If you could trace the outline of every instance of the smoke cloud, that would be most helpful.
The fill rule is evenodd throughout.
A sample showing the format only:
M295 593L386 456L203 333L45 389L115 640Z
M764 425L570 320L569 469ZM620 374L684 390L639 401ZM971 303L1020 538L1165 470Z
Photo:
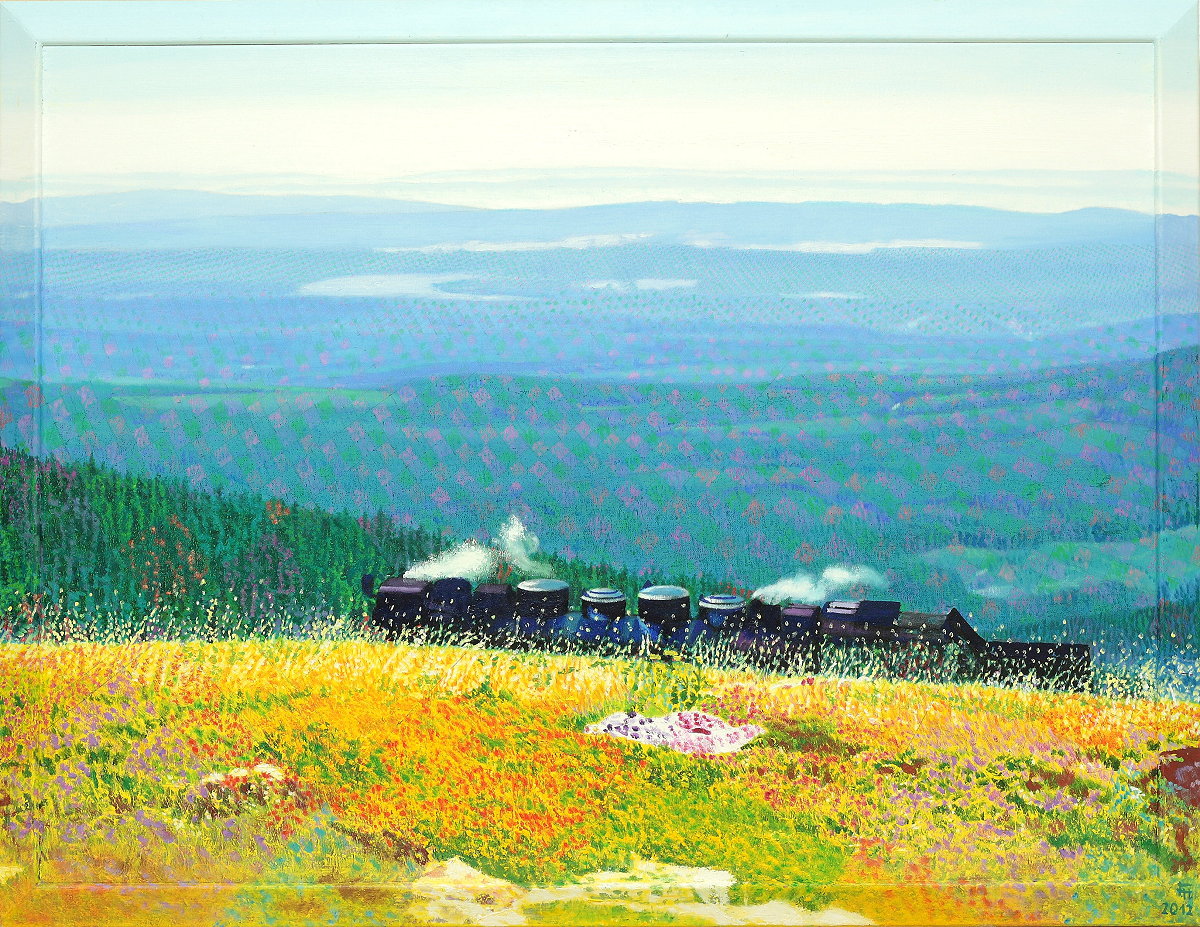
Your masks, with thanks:
M539 539L527 529L517 516L512 515L501 529L497 538L492 541L499 549L500 553L514 568L530 577L545 578L552 577L553 570L543 562L536 561L532 558L539 550Z
M476 584L494 580L503 562L528 577L549 578L554 574L549 565L533 558L540 550L540 540L514 514L500 529L498 538L493 539L489 547L474 541L468 541L410 567L404 574L405 578L429 581L452 577L464 578Z
M832 566L824 570L818 578L802 572L777 581L755 591L754 596L769 604L778 604L791 601L807 604L821 604L830 599L837 592L856 585L886 587L887 579L873 569L863 566Z
M493 577L498 567L499 557L496 551L472 541L463 543L452 549L441 553L411 567L404 574L405 578L429 581L451 577L463 578L475 583L485 582Z

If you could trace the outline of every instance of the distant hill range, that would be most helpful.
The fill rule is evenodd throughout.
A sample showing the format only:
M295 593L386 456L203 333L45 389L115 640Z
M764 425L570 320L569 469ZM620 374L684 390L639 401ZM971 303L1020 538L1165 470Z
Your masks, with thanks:
M221 319L225 332L252 331L258 344L285 318L289 329L316 339L334 317L352 326L345 340L409 338L387 351L404 368L455 369L458 362L443 348L416 362L410 349L447 323L463 337L488 345L491 369L501 369L515 350L521 370L556 359L581 371L607 369L613 342L640 345L649 364L688 379L738 367L773 379L773 362L974 369L994 361L997 342L1012 346L1004 363L1056 364L1139 356L1197 341L1197 218L1105 209L1028 213L964 206L744 202L732 204L649 202L557 209L476 209L393 199L347 196L239 195L167 190L49 198L43 203L45 330L95 332L118 324L110 309L121 306L120 328L162 341L161 319ZM342 357L339 338L325 367L343 362L362 370L361 351ZM620 353L626 366L644 367L638 351ZM560 346L559 333L579 336ZM21 205L0 206L14 217Z
M1058 213L1026 213L967 206L842 203L795 203L745 202L732 204L648 202L555 209L476 209L394 199L347 196L240 195L165 190L47 198L42 205L47 245L54 248L113 248L117 249L237 247L315 248L423 247L477 242L501 244L612 239L608 236L629 236L629 242L762 248L789 247L802 243L859 244L909 242L925 248L942 241L952 247L1039 248L1098 242L1154 246L1155 218L1139 212L1097 208ZM1196 234L1196 217L1163 216L1171 238Z

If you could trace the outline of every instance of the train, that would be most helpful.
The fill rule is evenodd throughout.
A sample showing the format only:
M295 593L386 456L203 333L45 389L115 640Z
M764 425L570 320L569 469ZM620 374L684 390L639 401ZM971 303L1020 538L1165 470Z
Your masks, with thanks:
M376 590L374 576L363 576L363 592L373 603L371 622L389 640L429 639L431 634L504 649L560 649L687 660L700 657L777 672L813 674L839 666L839 654L870 648L886 669L901 677L924 673L928 679L950 672L997 684L1023 684L1074 691L1089 691L1092 677L1092 650L1087 644L987 640L977 632L956 607L933 613L904 610L900 602L877 600L828 601L821 605L793 602L776 603L730 593L702 595L693 611L691 593L681 586L647 583L638 593L632 608L624 591L603 586L582 591L575 609L567 582L549 578L527 579L516 584L490 582L474 585L463 577L450 577L427 581L402 576L385 579Z

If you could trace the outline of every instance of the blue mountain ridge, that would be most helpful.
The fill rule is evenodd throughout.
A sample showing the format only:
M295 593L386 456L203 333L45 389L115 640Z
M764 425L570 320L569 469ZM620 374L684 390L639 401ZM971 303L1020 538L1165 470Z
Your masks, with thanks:
M47 198L42 206L48 248L198 248L207 247L400 248L471 242L548 242L592 236L639 236L644 243L708 243L720 247L774 247L806 242L859 243L905 241L970 243L987 248L1047 247L1097 241L1154 244L1156 218L1140 212L1092 207L1063 213L1026 213L970 206L809 202L805 203L740 202L726 203L641 202L554 209L476 209L382 198L325 196L248 196L185 191L140 191L127 193ZM1196 217L1162 216L1162 223L1194 235Z

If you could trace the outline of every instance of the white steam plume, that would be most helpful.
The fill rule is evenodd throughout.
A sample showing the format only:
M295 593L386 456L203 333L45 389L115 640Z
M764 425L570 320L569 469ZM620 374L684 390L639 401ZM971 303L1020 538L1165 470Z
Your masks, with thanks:
M784 578L755 591L754 596L767 604L779 604L789 600L806 604L821 604L830 599L835 592L856 585L887 587L887 580L875 570L864 566L833 566L825 569L819 578L803 573Z
M475 583L488 581L496 572L499 560L497 552L491 548L469 541L434 556L409 568L404 574L405 578L430 581L451 577L463 578Z
M516 516L512 515L500 530L499 537L492 542L499 547L501 555L505 558L518 570L531 577L547 578L552 576L553 571L546 563L533 560L533 555L539 551L539 541L536 535L532 534Z

